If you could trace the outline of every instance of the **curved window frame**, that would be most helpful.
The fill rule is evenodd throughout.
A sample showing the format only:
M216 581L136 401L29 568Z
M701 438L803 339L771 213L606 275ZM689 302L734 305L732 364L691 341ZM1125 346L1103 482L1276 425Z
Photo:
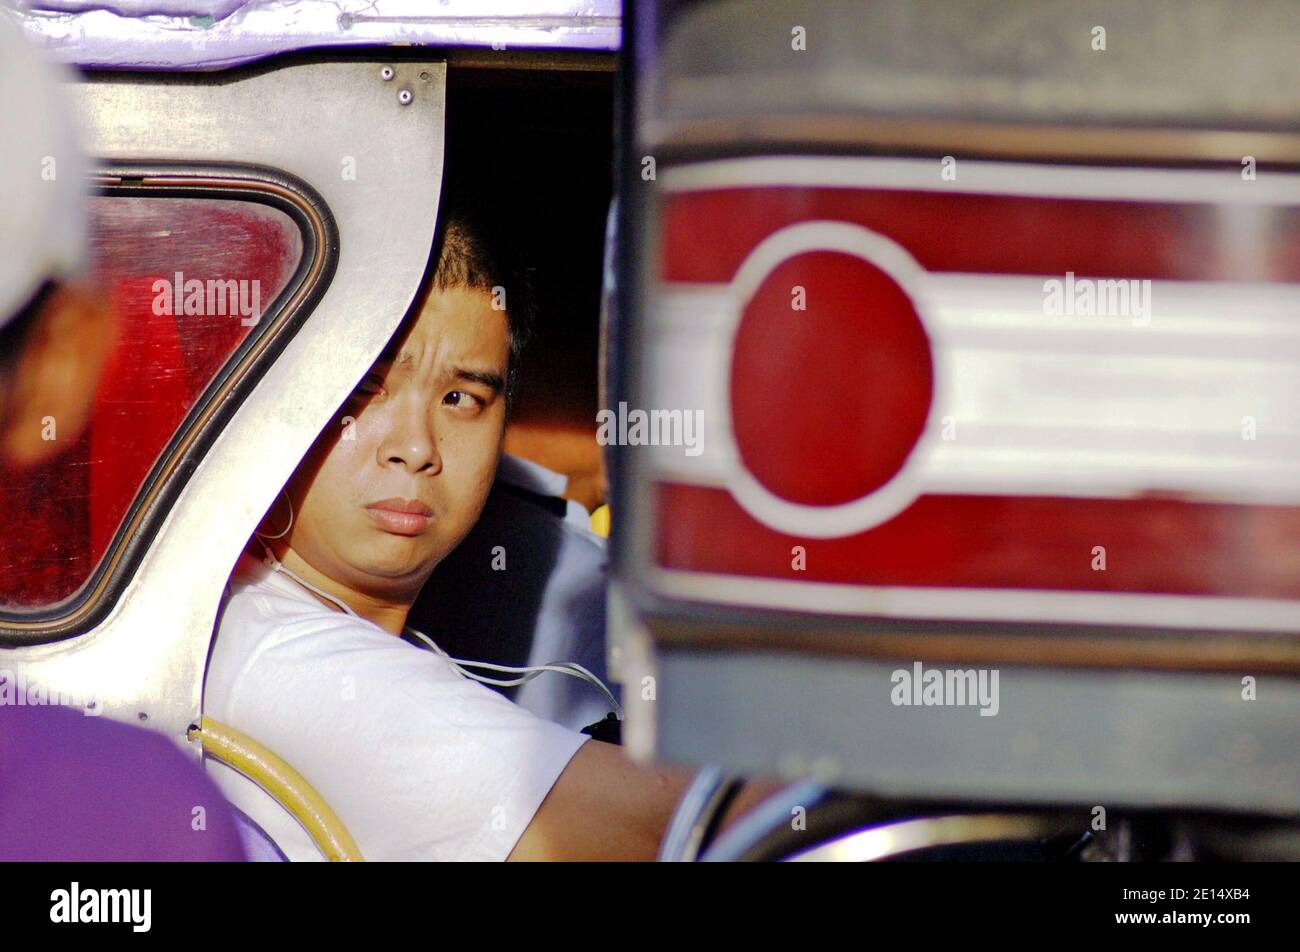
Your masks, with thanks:
M101 162L92 175L99 197L199 198L246 201L270 206L288 215L299 227L303 253L286 286L200 394L151 467L98 563L76 593L55 604L22 611L0 611L0 648L56 643L93 630L113 609L194 470L227 423L328 290L339 258L339 235L332 213L323 198L302 179L278 169L233 163Z

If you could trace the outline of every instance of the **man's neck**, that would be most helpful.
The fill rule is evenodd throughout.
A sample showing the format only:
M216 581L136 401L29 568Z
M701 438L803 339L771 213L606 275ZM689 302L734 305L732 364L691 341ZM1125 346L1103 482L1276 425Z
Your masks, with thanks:
M347 605L359 616L368 620L387 632L399 635L403 632L410 609L414 601L414 593L408 598L385 598L353 590L320 572L290 547L277 547L275 554L283 566L315 587ZM335 609L339 606L320 598L324 604ZM320 597L313 592L313 597Z

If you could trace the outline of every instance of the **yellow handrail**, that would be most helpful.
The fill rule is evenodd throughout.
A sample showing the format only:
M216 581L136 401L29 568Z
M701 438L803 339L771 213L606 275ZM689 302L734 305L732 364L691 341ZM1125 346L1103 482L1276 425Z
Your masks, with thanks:
M273 752L252 738L204 715L200 728L191 728L187 735L190 740L200 739L205 753L237 770L252 780L283 806L302 824L326 858L331 861L362 861L363 857L351 835L336 814L300 773Z

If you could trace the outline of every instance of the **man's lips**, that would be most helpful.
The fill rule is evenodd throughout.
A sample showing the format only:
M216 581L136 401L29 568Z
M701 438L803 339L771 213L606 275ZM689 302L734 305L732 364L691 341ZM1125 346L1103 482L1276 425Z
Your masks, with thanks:
M421 534L433 524L432 510L426 505L417 501L397 498L391 498L369 504L365 509L370 518L383 530L397 535L412 536Z

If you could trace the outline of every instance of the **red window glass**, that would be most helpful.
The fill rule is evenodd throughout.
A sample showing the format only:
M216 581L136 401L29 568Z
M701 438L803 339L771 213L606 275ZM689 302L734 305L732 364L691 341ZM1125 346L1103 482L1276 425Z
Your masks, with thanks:
M304 254L299 226L283 211L249 201L201 198L103 196L93 200L92 221L95 279L113 307L117 332L95 392L89 426L48 462L22 470L0 471L5 487L7 525L0 537L0 608L10 611L51 607L77 593L104 557L149 472L204 390L288 284Z

